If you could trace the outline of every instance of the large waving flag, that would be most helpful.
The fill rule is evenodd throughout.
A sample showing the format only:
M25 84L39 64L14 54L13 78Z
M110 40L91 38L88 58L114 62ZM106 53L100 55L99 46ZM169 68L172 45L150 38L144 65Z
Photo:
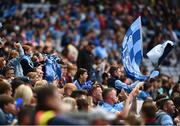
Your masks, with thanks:
M152 71L150 75L143 75L140 70L140 68L139 68L143 58L142 38L141 18L139 16L132 24L126 33L123 41L122 48L122 60L125 71L128 77L134 80L144 81L150 78L153 78L159 75L159 72L154 70L155 71ZM168 41L161 45L157 45L159 46L154 49L154 48L147 54L151 61L153 60L153 58L157 60L153 63L155 64L158 64L157 67L160 63L167 55L172 49L173 45L171 41ZM156 54L159 53L159 55Z
M125 35L122 46L122 60L125 71L128 77L135 80L143 81L148 79L148 76L144 75L141 74L140 69L139 67L142 61L143 54L142 45L142 38L141 23L141 19L139 16L133 23L128 30Z

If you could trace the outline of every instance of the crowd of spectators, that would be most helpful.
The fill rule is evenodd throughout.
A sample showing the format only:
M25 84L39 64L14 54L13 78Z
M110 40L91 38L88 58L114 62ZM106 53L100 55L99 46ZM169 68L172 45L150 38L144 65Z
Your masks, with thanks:
M124 35L131 23L139 16L141 16L142 23L143 49L145 59L146 53L156 45L168 39L175 43L175 48L161 65L178 67L180 63L179 57L180 53L180 10L178 1L174 0L145 0L147 1L139 0L135 1L127 0L60 0L52 4L47 1L42 1L41 6L24 6L24 2L20 0L2 0L0 3L0 101L0 124L5 125L55 125L70 125L74 124L79 125L113 125L117 124L128 125L180 125L180 81L174 82L171 76L162 74L158 77L144 82L139 82L128 78L125 74L121 60L121 47ZM146 75L148 66L142 64L142 73Z

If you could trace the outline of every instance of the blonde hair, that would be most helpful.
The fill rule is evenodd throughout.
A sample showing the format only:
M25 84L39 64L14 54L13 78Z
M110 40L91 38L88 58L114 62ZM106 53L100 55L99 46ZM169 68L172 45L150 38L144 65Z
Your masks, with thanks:
M31 79L35 79L37 75L37 72L30 72L27 74L27 78L28 77Z
M38 77L38 73L36 72L30 72L27 74L27 78L28 76L31 81L32 79L33 84L37 82L40 78Z
M65 99L64 97L62 101L65 103L69 104L71 107L71 111L75 112L76 110L77 112L77 104L75 99L71 97L65 97Z
M74 91L77 90L76 86L72 83L66 83L64 86L64 90L68 90L66 89L71 88L73 92Z
M10 57L14 58L18 56L19 55L18 51L14 50L13 49L10 53Z
M48 85L48 82L45 80L39 80L41 81L37 81L34 86L35 88L40 87L47 85Z
M14 97L16 98L14 99L21 98L23 99L23 105L29 105L30 104L33 97L33 93L32 89L28 86L23 84L24 85L21 85L16 89Z

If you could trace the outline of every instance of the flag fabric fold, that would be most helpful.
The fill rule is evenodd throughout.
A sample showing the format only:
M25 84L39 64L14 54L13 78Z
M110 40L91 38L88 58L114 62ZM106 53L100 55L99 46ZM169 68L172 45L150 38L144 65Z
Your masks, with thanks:
M159 44L154 47L146 54L150 60L153 64L153 65L157 67L157 66L161 65L160 64L165 58L168 54L173 48L174 47L174 43L172 41L168 40L166 41L162 44Z

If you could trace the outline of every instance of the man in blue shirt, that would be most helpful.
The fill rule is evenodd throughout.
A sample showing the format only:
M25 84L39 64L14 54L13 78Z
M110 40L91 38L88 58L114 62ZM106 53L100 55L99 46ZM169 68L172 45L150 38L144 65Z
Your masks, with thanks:
M132 93L129 95L127 99L123 102L117 103L116 90L113 88L108 88L104 90L102 94L103 98L103 102L101 106L101 107L109 112L111 112L117 114L118 118L122 119L127 117L129 112L130 106L130 102L132 101L132 97L133 97Z
M172 117L175 112L175 108L174 104L172 100L168 98L161 98L163 99L159 99L156 103L159 109L156 114L156 118L157 124L162 125L174 125L173 120L173 118Z

